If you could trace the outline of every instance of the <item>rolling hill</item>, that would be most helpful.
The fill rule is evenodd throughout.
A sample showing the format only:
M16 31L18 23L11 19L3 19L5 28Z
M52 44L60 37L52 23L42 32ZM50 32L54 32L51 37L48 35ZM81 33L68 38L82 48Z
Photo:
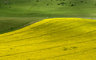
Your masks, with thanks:
M96 0L0 0L0 34L3 33L9 32L15 30L19 29L25 26L25 25L29 25L31 23L39 21L43 19L50 18L60 18L64 17L62 18L67 17L79 17L79 18L83 17L86 18L84 17L91 18L96 18Z
M41 16L46 17L68 17L66 16L71 17L69 16L73 17L71 16L76 17L96 17L96 14L93 13L96 13L96 0L0 0L0 16L8 16L6 17L11 16L11 17L14 16L21 17L19 16L27 17L25 16L30 17L43 17Z
M96 20L89 19L77 18L52 18L50 19L45 19L41 21L35 23L21 29L14 31L6 33L0 35L0 60L96 60Z

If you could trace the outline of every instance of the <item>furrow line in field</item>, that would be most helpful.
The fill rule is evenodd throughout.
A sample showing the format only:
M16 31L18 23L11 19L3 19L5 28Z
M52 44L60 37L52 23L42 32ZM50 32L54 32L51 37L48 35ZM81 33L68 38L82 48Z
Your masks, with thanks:
M72 53L60 55L59 56L47 57L49 58L37 59L40 60L46 60L55 58L64 56L76 54L80 53L84 53L89 51L92 50L96 50L96 46L95 48L88 49L86 50L85 48L85 50Z

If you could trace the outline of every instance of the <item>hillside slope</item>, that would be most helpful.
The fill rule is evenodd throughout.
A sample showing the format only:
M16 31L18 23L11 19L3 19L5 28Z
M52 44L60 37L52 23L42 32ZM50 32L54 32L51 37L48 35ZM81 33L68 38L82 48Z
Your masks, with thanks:
M55 17L60 16L60 17L63 16L61 17L68 16L73 16L77 17L75 16L79 17L77 16L81 17L86 16L84 17L88 16L87 17L91 16L89 17L93 16L93 17L95 16L96 18L96 15L93 13L96 13L96 1L94 0L0 0L0 16L36 16L34 17L41 16Z
M89 19L77 18L53 18L51 19L46 19L39 22L33 24L24 28L20 29L16 31L11 32L3 34L0 35L0 60L96 60L96 20Z
M43 17L29 17L31 18L27 17L0 17L0 34L12 31L19 29L31 24L41 20L45 18Z

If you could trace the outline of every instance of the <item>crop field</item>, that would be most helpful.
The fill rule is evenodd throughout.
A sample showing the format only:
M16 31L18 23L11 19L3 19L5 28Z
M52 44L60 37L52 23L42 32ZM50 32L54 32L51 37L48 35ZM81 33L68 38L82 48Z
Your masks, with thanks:
M96 20L91 19L77 18L51 18L49 19L45 19L41 21L37 22L25 27L18 30L2 34L0 34L0 60L96 60Z

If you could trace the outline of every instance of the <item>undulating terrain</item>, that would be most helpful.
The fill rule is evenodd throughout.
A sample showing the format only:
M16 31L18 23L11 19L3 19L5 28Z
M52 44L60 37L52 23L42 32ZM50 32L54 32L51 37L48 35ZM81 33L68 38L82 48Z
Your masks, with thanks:
M0 0L0 60L96 60L96 0Z
M77 18L54 18L50 19L45 19L43 20L30 25L18 30L6 33L0 35L0 60L96 60L96 20L89 19Z
M79 17L90 18L96 18L96 0L0 0L0 34L3 33L9 32L15 30L19 29L26 26L26 25L30 25L28 24L33 23L39 21L43 19L50 18L57 18L60 17L58 18L62 17L60 18L64 17L62 18L67 17L77 17L81 18Z

